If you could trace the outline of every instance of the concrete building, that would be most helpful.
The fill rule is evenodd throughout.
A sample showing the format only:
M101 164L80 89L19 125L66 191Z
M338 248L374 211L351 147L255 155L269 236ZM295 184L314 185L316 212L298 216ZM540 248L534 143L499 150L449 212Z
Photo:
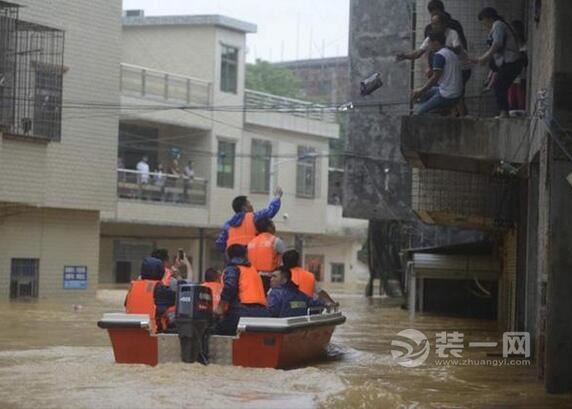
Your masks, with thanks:
M496 284L499 331L525 331L531 334L533 355L547 391L551 393L572 392L572 325L567 317L572 308L570 293L572 289L569 254L572 249L569 238L570 216L566 210L572 201L570 178L572 171L572 151L568 142L570 123L570 100L567 96L571 77L570 53L564 45L572 38L569 18L572 14L572 5L566 0L522 0L475 2L471 4L461 0L447 0L446 9L465 26L471 55L478 56L484 51L486 34L476 17L481 7L493 6L510 21L520 18L527 27L529 52L527 118L493 119L495 101L480 92L482 80L487 74L486 68L475 68L468 90L468 101L472 117L459 119L434 116L407 116L408 109L397 112L389 119L393 125L390 129L374 121L367 126L380 130L379 140L391 142L380 146L372 137L376 132L356 132L365 151L393 152L407 161L401 168L410 167L400 196L411 208L417 217L427 224L480 230L494 245L487 261L497 263L485 271ZM412 65L405 63L388 66L395 53L415 47L421 40L420 32L428 21L426 0L406 3L362 1L356 0L352 2L353 20L368 15L367 23L353 26L355 65L359 67L373 54L393 74L399 69L403 74L388 78L389 89L406 95L421 83L424 60ZM369 200L370 185L384 186L384 177L379 173L372 182L365 184L362 191L353 190L352 200ZM361 207L364 216L372 217L387 214L387 207L371 205ZM423 275L413 276L408 289L423 293ZM452 279L459 269L441 269L440 280ZM466 264L469 276L480 270ZM418 272L425 274L426 266L421 265ZM390 208L399 202L391 199ZM346 203L353 209L351 197ZM399 26L390 25L398 20Z
M16 0L12 2L0 1L0 171L2 178L0 185L0 300L23 297L82 297L95 292L98 282L100 227L100 212L114 209L118 116L115 110L96 113L88 107L98 106L117 106L119 98L120 21L121 1L95 2L88 0L64 0L56 2L39 2L31 0ZM85 29L89 18L90 31Z
M293 100L244 89L246 34L257 32L255 25L219 15L146 17L139 11L128 11L123 19L123 49L121 69L121 110L118 141L117 196L114 209L103 213L101 228L100 283L126 282L137 276L141 258L157 247L166 247L173 256L180 247L192 255L196 278L208 267L222 267L222 255L214 248L214 240L224 222L232 215L231 202L235 196L246 193L257 209L266 206L272 186L280 185L284 190L283 207L275 219L280 236L292 247L303 247L305 264L311 267L322 281L353 283L367 269L357 261L357 251L361 248L365 233L364 222L341 217L341 206L327 205L329 140L338 138L339 127L332 115L316 108L309 102ZM135 169L143 156L147 156L151 172L147 183ZM172 173L181 172L190 159L195 177L190 182ZM159 165L165 167L161 174L157 172Z

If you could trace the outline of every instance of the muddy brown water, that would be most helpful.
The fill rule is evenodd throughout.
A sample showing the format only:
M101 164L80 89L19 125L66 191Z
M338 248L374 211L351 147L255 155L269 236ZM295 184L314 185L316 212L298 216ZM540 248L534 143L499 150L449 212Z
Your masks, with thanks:
M435 333L441 331L459 331L464 333L465 341L496 341L499 337L494 322L426 315L420 316L413 324L408 320L407 312L387 305L387 300L376 298L369 300L354 294L337 294L348 322L336 330L327 360L305 368L290 370L256 369L193 364L164 364L153 368L141 365L115 365L106 332L96 327L96 322L103 312L120 311L124 294L122 290L99 290L96 300L84 304L75 312L71 303L57 303L40 300L32 303L0 303L0 317L3 327L0 333L0 409L95 408L174 408L259 408L263 409L300 408L450 408L572 408L572 396L547 396L533 366L440 366L436 364L433 350L425 364L417 368L402 367L395 362L391 354L391 341L400 330L414 328L427 334L431 343L435 343ZM484 359L491 358L490 350L465 351L462 358Z

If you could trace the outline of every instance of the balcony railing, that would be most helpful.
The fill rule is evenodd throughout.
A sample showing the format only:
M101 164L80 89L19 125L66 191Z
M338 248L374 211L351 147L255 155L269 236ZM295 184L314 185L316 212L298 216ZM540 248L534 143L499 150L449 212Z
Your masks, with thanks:
M273 95L251 90L245 90L245 101L246 109L253 112L260 111L271 111L279 113L283 113L304 118L332 123L337 123L336 116L332 109L322 105L306 101Z
M122 93L143 97L149 97L179 103L206 106L210 105L212 100L211 96L212 84L211 82L190 77L177 75L170 73L122 63L120 85Z
M124 199L158 202L183 205L207 205L207 187L208 181L201 178L194 178L190 179L186 177L152 172L145 174L135 170L125 169L118 169L118 197Z

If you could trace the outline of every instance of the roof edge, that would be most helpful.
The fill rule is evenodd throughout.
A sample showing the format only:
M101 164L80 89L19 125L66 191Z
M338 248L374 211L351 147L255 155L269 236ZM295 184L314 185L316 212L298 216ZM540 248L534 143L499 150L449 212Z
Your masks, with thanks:
M221 27L236 31L247 33L257 33L257 25L230 17L219 15L173 15L171 16L144 16L122 17L123 26L131 27L135 26L139 27L146 26L191 26L212 25Z

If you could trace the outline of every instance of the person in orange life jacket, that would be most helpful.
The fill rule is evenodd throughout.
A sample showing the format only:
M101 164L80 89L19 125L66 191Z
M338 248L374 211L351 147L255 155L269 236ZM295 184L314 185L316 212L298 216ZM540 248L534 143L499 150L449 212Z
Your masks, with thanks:
M159 259L152 257L146 257L142 262L140 278L134 281L132 281L124 303L127 313L142 314L148 314L156 320L156 327L160 330L166 329L166 319L167 311L174 308L176 299L176 293L167 286L163 285L161 281L165 273L163 263Z
M299 290L298 286L291 280L291 271L283 265L279 270L272 273L271 280L271 289L268 295L268 309L272 317L289 317L306 315L309 307L324 307L323 303L308 296Z
M281 188L277 187L274 193L274 197L270 202L267 208L255 212L252 205L246 196L239 196L234 199L232 203L232 207L235 213L230 219L225 222L222 230L216 240L216 247L221 253L225 253L228 247L234 244L239 244L245 246L256 236L255 222L260 219L264 218L268 218L272 219L278 212L281 206L281 199L283 192Z
M326 291L317 286L314 274L304 269L300 265L300 255L296 250L292 249L285 252L282 257L283 266L291 271L292 281L298 286L300 290L308 296L319 300L323 302L325 306L329 307L338 305L330 296Z
M176 291L177 280L174 275L170 261L168 250L163 248L159 248L154 250L150 256L158 259L162 262L164 269L165 273L162 279L162 284L171 288L172 290Z
M222 278L220 272L213 268L208 268L205 272L205 281L201 285L210 288L213 298L213 309L217 308L220 301L220 298L223 287Z
M275 226L272 220L268 218L263 218L256 221L255 225L258 235L248 243L248 259L253 267L258 271L263 281L265 292L268 292L270 285L270 278L273 271L277 270L281 263L282 254L286 251L286 247L283 241L279 238L275 236L276 230Z
M266 307L266 296L261 279L257 272L250 264L247 259L247 250L245 246L235 244L230 246L227 251L228 262L223 273L223 287L220 302L216 309L214 310L215 314L222 318L218 323L214 333L221 335L234 335L236 332L236 327L241 316L264 317L268 317L269 313Z

